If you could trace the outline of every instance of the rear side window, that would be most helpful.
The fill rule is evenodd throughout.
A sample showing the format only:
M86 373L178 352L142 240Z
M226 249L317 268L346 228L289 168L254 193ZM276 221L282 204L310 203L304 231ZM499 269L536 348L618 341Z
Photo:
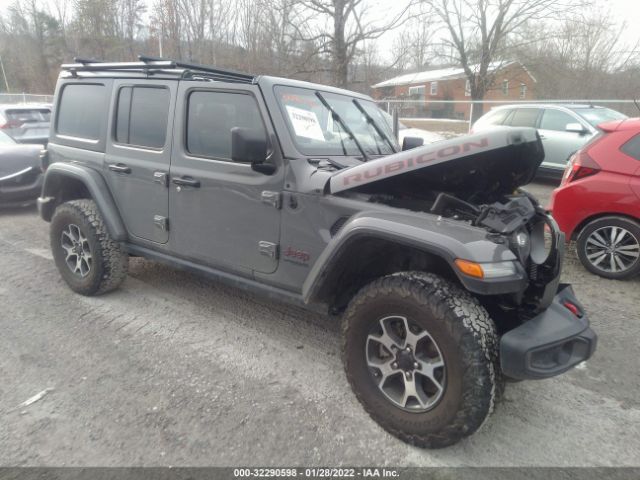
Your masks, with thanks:
M188 152L193 155L231 160L231 128L240 127L265 131L258 106L254 98L247 94L236 93L195 91L189 95L186 140L186 147Z
M640 160L640 133L628 141L621 147L621 151L631 157L637 160Z
M115 138L116 142L136 146L159 149L165 145L167 128L170 97L169 90L162 87L124 87L119 90L116 115Z
M567 124L574 123L581 123L575 119L575 118L568 114L559 110L551 109L545 109L541 121L540 128L545 130L566 131Z
M510 125L514 127L529 127L536 128L536 123L540 110L536 108L518 108L515 112L511 120Z
M106 117L106 108L107 88L102 84L68 84L63 88L58 110L56 131L60 135L92 140L98 140Z

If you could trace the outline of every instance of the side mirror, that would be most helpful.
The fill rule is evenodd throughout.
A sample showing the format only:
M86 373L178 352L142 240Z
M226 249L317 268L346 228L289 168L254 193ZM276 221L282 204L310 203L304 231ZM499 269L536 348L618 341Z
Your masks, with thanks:
M253 170L267 174L272 174L275 170L275 166L266 162L268 154L268 143L264 131L239 127L235 127L231 129L231 157L234 162L245 163L250 163Z
M572 132L576 133L583 134L587 133L587 131L581 124L576 122L577 123L570 123L566 125L565 130L568 132Z
M402 151L403 151L411 149L422 146L424 143L424 139L419 137L404 137L402 145Z

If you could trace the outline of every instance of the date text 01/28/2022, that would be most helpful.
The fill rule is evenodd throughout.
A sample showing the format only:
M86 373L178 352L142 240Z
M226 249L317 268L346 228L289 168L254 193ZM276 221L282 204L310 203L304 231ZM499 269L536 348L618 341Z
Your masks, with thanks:
M233 472L234 478L265 477L279 477L283 478L290 477L313 478L341 478L350 477L354 478L358 477L369 478L394 478L399 476L399 472L395 469L383 468L236 468Z

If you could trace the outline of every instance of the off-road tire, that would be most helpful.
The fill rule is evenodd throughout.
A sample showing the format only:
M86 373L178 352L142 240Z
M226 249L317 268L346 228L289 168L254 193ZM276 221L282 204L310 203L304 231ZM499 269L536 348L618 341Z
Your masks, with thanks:
M499 344L495 325L479 302L466 291L436 275L420 272L402 272L380 278L362 288L349 304L343 318L343 357L347 378L358 399L372 418L390 433L408 443L425 448L440 448L452 445L480 428L493 410L498 396L503 390L504 384L499 365L498 353ZM438 345L444 357L446 372L446 384L440 401L427 412L408 412L391 403L374 383L371 370L367 365L365 350L366 339L372 323L385 316L400 314L406 316L429 332Z
M587 257L586 244L590 236L597 230L612 227L624 228L635 238L636 242L640 242L640 223L631 219L624 217L612 215L598 218L588 223L582 228L577 237L576 246L577 255L584 268L591 272L604 278L621 280L631 278L640 274L640 257L636 258L635 262L626 270L619 272L606 271L593 265Z
M123 282L127 275L128 267L128 256L119 243L113 240L107 230L102 218L94 201L87 199L67 201L57 207L52 218L50 230L50 242L53 256L57 267L62 277L71 289L80 294L88 296L100 295L115 289ZM70 225L76 225L88 241L92 258L92 265L87 275L81 278L68 267L65 259L67 255L61 245L62 231Z

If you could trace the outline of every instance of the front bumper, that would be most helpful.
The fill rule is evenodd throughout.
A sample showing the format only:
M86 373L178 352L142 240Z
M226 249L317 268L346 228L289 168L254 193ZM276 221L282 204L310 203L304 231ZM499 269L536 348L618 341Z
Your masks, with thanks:
M563 373L592 356L597 344L597 336L589 326L589 322L583 307L577 300L571 286L567 284L560 284L552 302L545 311L518 327L504 334L500 341L500 361L503 374L507 377L520 380L549 378ZM580 316L576 315L564 305L567 301L579 309Z

